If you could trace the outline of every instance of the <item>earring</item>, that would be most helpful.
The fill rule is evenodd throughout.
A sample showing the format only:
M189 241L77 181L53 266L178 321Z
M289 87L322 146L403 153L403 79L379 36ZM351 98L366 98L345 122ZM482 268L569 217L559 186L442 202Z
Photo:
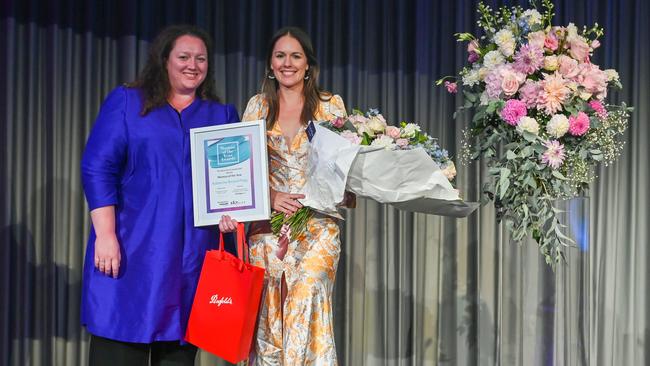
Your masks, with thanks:
M309 75L305 75L304 78L304 80L308 80L310 76Z
M275 79L275 78L272 72L268 72L270 73L268 74L267 78L272 80Z

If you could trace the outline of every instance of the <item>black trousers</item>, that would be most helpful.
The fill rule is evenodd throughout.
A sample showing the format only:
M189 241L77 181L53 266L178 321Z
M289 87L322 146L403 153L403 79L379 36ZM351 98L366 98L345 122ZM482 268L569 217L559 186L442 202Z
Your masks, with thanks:
M148 344L134 343L117 341L92 335L90 343L89 366L148 366L151 360L151 366L193 366L195 361L197 350L195 346L189 344L181 345L179 341L165 342L155 342Z

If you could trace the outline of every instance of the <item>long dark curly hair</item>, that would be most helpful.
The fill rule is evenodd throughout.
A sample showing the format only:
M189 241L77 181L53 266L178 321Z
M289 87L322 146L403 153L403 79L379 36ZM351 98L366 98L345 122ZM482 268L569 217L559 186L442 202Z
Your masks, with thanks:
M273 50L277 41L282 37L287 35L297 40L303 48L309 67L306 73L308 79L304 81L303 91L304 103L300 119L305 126L309 121L313 119L320 102L330 100L333 94L320 89L317 81L319 76L320 69L310 37L302 29L295 27L284 27L276 32L269 42L266 59L266 64L264 78L262 82L262 92L268 104L267 123L267 128L272 129L277 119L279 112L279 102L277 91L279 85L277 80L268 77L273 75L271 68L271 61L273 54Z
M153 109L165 105L169 96L171 88L166 65L170 53L179 37L186 35L194 36L202 40L206 48L208 59L208 67L206 78L196 90L197 96L206 100L221 101L217 95L214 78L213 51L211 38L204 30L192 25L172 25L162 30L157 36L150 47L147 62L135 81L127 84L127 86L142 89L144 100L141 115L145 115Z

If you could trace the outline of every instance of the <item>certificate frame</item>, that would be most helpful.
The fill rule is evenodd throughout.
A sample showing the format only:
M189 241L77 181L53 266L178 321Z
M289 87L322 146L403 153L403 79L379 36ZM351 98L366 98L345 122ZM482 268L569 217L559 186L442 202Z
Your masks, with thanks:
M194 226L205 226L218 224L222 216L227 214L239 222L244 222L270 219L268 160L266 133L266 124L264 120L243 122L231 123L190 129L190 138Z

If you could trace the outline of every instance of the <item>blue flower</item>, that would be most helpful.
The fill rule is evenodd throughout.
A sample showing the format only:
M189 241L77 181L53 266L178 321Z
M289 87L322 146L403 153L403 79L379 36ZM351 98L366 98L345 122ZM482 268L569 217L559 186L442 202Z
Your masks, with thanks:
M376 108L370 108L367 113L367 116L370 117L375 116L379 114L379 110Z

